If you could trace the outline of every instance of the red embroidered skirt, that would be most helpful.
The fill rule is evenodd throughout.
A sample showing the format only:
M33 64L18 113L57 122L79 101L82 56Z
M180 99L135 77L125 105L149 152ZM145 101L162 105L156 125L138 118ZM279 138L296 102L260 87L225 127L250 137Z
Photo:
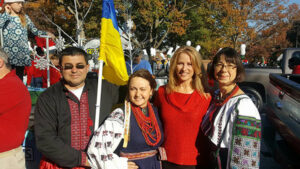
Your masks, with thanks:
M59 167L55 164L49 161L45 158L43 157L40 162L40 165L39 169L66 169L68 168L63 168ZM74 169L90 169L90 167L73 167L75 168L71 168Z

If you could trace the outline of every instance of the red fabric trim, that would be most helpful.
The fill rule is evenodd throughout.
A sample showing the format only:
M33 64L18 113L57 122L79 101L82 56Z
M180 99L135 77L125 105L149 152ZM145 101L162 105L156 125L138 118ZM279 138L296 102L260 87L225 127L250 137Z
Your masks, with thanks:
M87 160L86 162L87 156L85 152L81 152L81 163L82 165L86 165L86 164Z
M43 157L40 162L40 164L39 169L65 169L67 168L62 168L60 167L48 160L44 157ZM90 167L88 167L74 167L71 169L86 169Z
M46 48L46 38L40 38L42 37L35 36L35 39L38 47L45 48ZM55 42L53 40L49 39L49 47L55 46Z
M72 99L68 99L71 115L71 146L77 150L84 150L86 147L88 143L91 134L90 129L91 123L89 112L88 97L87 92L83 92L81 96L79 105L73 100Z

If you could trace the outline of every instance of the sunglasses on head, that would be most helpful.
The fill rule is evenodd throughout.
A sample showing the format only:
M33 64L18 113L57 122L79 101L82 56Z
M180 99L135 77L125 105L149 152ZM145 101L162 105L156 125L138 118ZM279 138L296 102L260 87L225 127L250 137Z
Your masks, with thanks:
M66 65L65 65L61 67L65 70L69 70L73 69L74 65L70 65L72 64L68 65L70 64ZM78 69L84 69L85 67L85 65L81 64L79 64L75 66L77 70Z

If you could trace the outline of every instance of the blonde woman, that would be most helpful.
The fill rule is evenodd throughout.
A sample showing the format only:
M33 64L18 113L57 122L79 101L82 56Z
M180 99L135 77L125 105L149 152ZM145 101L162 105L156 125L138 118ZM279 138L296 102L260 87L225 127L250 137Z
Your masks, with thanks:
M163 124L165 136L163 146L166 150L167 160L163 162L163 168L166 169L194 169L198 166L204 166L206 160L202 159L205 155L205 149L200 146L205 145L205 138L200 131L200 125L209 105L211 98L210 94L205 92L205 86L202 79L206 78L205 74L202 70L202 62L200 54L193 47L185 46L176 50L176 51L171 59L170 65L169 80L168 84L159 88L155 101L155 105L158 107Z

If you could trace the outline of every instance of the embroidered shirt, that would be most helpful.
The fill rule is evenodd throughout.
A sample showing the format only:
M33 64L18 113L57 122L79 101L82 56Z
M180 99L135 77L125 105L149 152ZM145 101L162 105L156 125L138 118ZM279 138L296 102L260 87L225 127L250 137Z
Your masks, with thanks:
M70 109L71 115L71 146L77 150L79 150L84 151L87 146L91 133L90 128L93 124L92 120L90 119L89 108L87 92L83 92L79 100L75 97L73 93L67 93L68 97L68 101ZM82 154L81 163L84 164L86 163L86 155L83 151Z
M229 116L231 116L223 138L221 144L221 148L228 148L227 168L259 168L260 141L261 133L261 119L258 111L251 99L247 95L243 94L231 98L227 103L223 105L217 113L214 123L215 129L213 133L209 136L212 143L217 145L219 140L219 136L218 125L222 123L221 131L224 132L225 125ZM214 108L214 104L212 103L207 112L203 120L203 124L208 119L211 112ZM236 103L240 99L239 103L236 107ZM221 117L223 113L223 119Z
M145 140L143 136L140 128L139 128L134 115L132 112L127 114L120 108L116 108L110 115L100 127L95 131L93 136L90 142L87 152L89 156L89 161L92 167L92 168L113 169L126 169L128 165L128 158L119 156L118 150L129 154L131 153L138 154L141 152L152 150L156 150L158 146L160 146L163 140L162 138L159 144L153 147L146 144ZM149 169L147 168L156 169L161 169L158 159L157 155L151 157L132 159L131 161L135 162L139 167L141 169ZM125 117L130 116L130 137L129 142L126 148L121 147L123 144L120 145L121 141L124 137ZM158 119L158 112L154 109L157 122L158 122L161 130L162 130L162 126ZM116 151L117 147L119 149Z

